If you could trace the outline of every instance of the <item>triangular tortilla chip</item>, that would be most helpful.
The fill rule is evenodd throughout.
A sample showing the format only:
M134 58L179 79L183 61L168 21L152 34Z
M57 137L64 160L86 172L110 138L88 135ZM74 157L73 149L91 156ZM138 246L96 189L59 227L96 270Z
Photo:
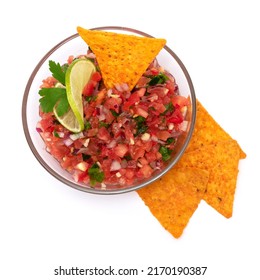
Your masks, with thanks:
M197 109L196 122L192 138L186 150L186 152L192 151L204 146L205 145L217 143L221 141L231 140L232 138L227 132L223 130L220 126L207 111L199 101L197 100L196 105L197 103ZM240 147L239 146L240 152L240 158L242 159L246 157L246 155Z
M139 79L166 43L166 39L160 39L136 36L98 30L88 30L81 27L77 27L77 31L82 38L88 45L94 53L101 71L102 77L107 88L112 88L116 85L126 83L131 91Z
M191 152L185 153L181 159L177 164L176 167L186 168L195 167L209 171L210 175L205 194L203 196L204 200L221 214L227 218L232 216L234 196L235 194L236 184L238 172L238 167L240 156L240 148L235 140L229 140L209 145L205 145Z
M173 168L165 175L150 185L137 191L139 195L149 208L151 212L166 230L170 232L175 238L179 238L183 232L191 217L197 208L202 197L205 192L207 183L209 178L209 174L207 171L196 168Z

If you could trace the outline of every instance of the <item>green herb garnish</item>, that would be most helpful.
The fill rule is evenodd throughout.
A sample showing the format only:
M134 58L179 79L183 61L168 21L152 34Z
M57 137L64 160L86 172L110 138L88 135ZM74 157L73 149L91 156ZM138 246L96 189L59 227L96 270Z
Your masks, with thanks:
M110 110L111 112L114 117L117 117L121 114L119 113L118 113L114 110L112 109Z
M65 75L67 68L68 67L63 67L58 63L53 62L55 61L50 60L49 63L49 68L52 74L52 76L62 84L65 85Z
M159 152L161 153L163 161L165 161L169 160L171 156L172 150L164 146L162 146L159 148Z
M66 89L62 88L41 88L43 89L39 90L39 95L42 96L39 101L41 106L42 111L46 113L51 112L52 112L55 105L56 105L56 111L59 117L65 114L68 110L70 106L69 105L66 92Z
M39 90L39 95L42 96L39 101L40 101L40 105L43 112L45 113L52 112L55 105L56 105L56 111L59 117L65 114L68 110L70 106L69 105L66 92L66 89L61 87L55 87L53 88L43 88ZM58 63L53 62L55 61L50 60L49 63L49 68L51 72L53 77L57 80L63 85L65 85L65 75L67 68L66 66L62 66Z
M167 139L166 143L169 144L170 144L175 142L175 138L171 137Z
M91 125L89 121L86 121L84 125L84 127L86 130L91 129Z
M100 170L99 164L95 163L88 169L88 174L90 178L90 182L93 187L97 182L101 183L104 179L104 172Z
M107 128L111 125L102 121L100 121L99 124L99 128L103 127Z
M152 79L151 80L148 84L151 86L153 86L157 84L164 84L169 78L163 73L159 73L158 75L154 76L148 76Z
M60 138L60 137L57 131L55 130L54 129L53 134L55 137Z
M146 124L146 119L144 117L140 116L137 117L133 119L136 121L136 131L135 136L139 136L137 135L143 134L147 131L148 127Z
M174 110L174 107L172 103L173 102L170 102L164 105L165 107L165 111L160 115L166 115L169 111L171 114Z
M91 158L91 156L87 154L83 154L82 152L82 157L83 161L86 161Z

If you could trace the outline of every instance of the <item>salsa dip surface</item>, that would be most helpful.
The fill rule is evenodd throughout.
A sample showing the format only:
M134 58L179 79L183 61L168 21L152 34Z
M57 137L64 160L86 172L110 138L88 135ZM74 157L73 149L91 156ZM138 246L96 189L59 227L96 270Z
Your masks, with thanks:
M174 77L174 73L170 73L160 65L155 56L149 63L138 79L136 84L130 87L124 82L116 83L111 87L107 87L104 81L100 67L98 57L90 46L86 53L76 57L71 56L61 65L53 61L48 61L52 75L44 79L39 92L42 97L40 101L40 120L37 125L37 129L45 143L48 152L59 161L61 167L71 173L74 180L95 188L106 188L107 184L111 185L115 184L123 186L132 185L137 181L150 178L156 170L162 170L168 163L174 150L179 136L187 129L188 123L186 119L187 108L190 104L190 99L180 95L177 82ZM82 89L80 96L82 104L82 117L84 125L82 129L76 133L61 123L59 118L53 109L57 102L65 103L68 92L68 88L62 76L66 76L69 67L79 60L87 60L92 64L94 69L87 82ZM63 90L64 96L53 102L53 96ZM131 63L138 65L138 60ZM52 101L54 106L48 106ZM67 107L71 107L69 101Z

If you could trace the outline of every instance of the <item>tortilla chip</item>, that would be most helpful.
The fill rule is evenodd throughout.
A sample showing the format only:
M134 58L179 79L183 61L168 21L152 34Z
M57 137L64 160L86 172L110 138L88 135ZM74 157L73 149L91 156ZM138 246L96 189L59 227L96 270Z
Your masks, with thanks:
M192 138L186 150L186 152L192 151L204 146L205 145L218 143L218 142L232 139L232 137L220 127L220 126L207 111L199 101L197 99L197 109L196 122ZM246 155L240 147L239 146L240 152L240 158L242 159L246 157Z
M175 238L179 238L182 234L191 217L197 208L202 197L205 192L207 183L209 179L209 174L207 171L196 168L173 168L166 174L155 182L148 186L137 191L139 195L149 208L151 212L166 230L170 232Z
M94 53L101 71L102 77L107 88L112 88L116 85L126 83L131 91L139 79L166 43L166 39L160 39L136 36L96 30L89 30L78 27L77 30L79 34L88 45Z
M227 218L232 216L234 198L238 172L238 167L241 149L235 140L229 140L209 145L205 145L191 152L185 153L181 159L177 164L176 167L186 168L195 167L206 170L208 171L210 175L205 194L203 196L204 200L221 214Z

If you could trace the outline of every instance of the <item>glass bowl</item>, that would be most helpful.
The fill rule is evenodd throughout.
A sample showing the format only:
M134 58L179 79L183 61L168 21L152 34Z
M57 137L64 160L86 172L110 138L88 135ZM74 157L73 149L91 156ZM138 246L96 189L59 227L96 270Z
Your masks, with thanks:
M38 91L43 79L50 76L48 61L53 60L61 64L66 62L68 57L71 55L77 56L86 53L87 45L77 33L65 39L55 46L39 61L32 73L27 83L24 94L22 106L22 119L25 136L31 150L41 165L53 176L65 184L78 190L90 193L99 194L117 194L124 193L136 190L146 186L153 182L162 176L172 168L176 164L183 154L190 141L195 124L196 114L196 98L194 88L190 77L184 65L175 53L166 45L161 51L157 57L159 64L169 71L175 78L179 89L180 95L190 98L190 105L186 117L188 124L186 131L178 138L177 144L167 165L163 170L157 171L148 179L139 181L139 182L129 186L113 185L107 185L105 189L88 186L82 183L75 182L71 174L63 169L60 165L58 161L53 158L53 156L46 151L45 143L36 129L37 122L40 120L39 113L39 96ZM124 27L110 26L108 27L100 27L92 29L109 31L140 36L152 37L152 36L137 30Z

